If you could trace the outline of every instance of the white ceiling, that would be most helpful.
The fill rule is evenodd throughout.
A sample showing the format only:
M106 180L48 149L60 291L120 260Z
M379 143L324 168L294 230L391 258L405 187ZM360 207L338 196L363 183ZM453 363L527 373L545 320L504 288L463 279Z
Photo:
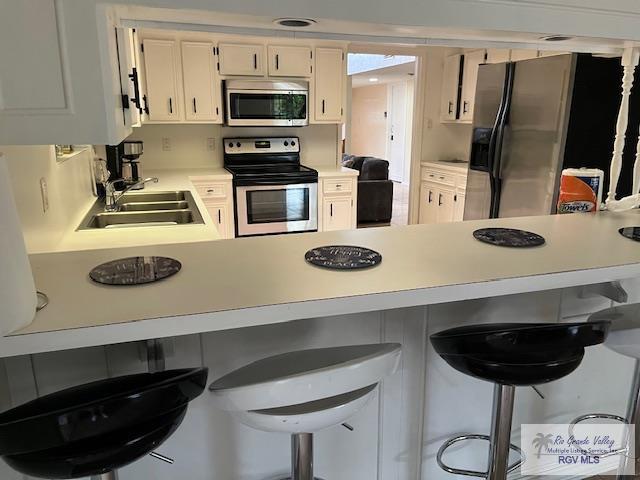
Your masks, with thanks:
M351 75L352 83L352 87L355 88L379 84L387 84L414 78L409 74L415 72L415 62L411 62L407 63L401 64ZM369 80L376 77L379 81L373 82Z

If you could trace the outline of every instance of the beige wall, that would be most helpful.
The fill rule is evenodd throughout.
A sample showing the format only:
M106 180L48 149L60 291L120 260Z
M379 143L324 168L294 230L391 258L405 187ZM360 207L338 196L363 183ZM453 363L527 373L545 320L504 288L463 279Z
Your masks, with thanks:
M387 84L380 84L353 88L351 95L351 139L350 154L365 156L371 156L386 159L386 141L387 119L385 115L387 108Z
M302 163L311 166L324 166L336 164L338 152L338 125L312 125L296 128L232 127L217 125L175 125L147 124L140 128L136 128L128 140L140 140L144 142L144 153L142 157L145 169L165 169L218 167L223 165L223 156L222 139L226 137L271 136L296 136L300 138ZM171 150L167 151L162 150L162 137L170 138ZM207 138L214 138L215 150L210 152L207 147Z
M440 122L440 103L444 62L445 56L455 53L460 53L459 49L434 47L427 49L426 70L426 91L424 107L424 116L421 161L429 161L458 158L467 160L469 156L472 126L468 124L448 124Z
M95 198L92 193L90 168L91 150L87 150L63 162L56 162L54 146L2 146L0 149L6 158L14 196L18 211L28 252L33 253L51 250L61 239L64 234L77 226ZM46 179L48 193L49 209L44 213L40 185L40 178Z

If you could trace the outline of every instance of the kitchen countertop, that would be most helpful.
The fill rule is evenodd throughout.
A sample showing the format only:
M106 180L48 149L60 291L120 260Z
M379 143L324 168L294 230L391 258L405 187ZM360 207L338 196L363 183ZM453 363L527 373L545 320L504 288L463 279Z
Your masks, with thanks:
M216 240L220 238L215 225L191 182L191 179L231 180L232 175L223 168L204 169L146 170L145 177L158 177L159 183L147 183L143 192L170 190L187 190L192 192L197 206L204 220L204 224L193 224L169 226L150 226L132 227L117 229L98 229L76 230L95 201L95 198L78 212L77 219L73 222L74 228L65 235L54 251L69 251L88 250L115 247L121 247L192 242Z
M356 177L359 175L359 171L351 168L334 166L310 166L310 168L313 168L318 171L319 178L337 176L351 176Z
M466 174L469 166L468 162L462 163L451 163L439 160L433 161L425 161L421 162L421 167L436 167L442 169L448 170L458 174Z
M0 338L0 357L180 335L282 322L291 320L465 300L604 282L640 276L640 244L618 235L617 228L640 224L640 211L621 214L605 213L544 216L399 227L388 227L189 243L31 255L36 287L50 296L50 304L37 314L33 323L12 336ZM157 283L134 287L109 287L92 283L87 276L91 268L103 262L133 255L164 255L178 259L184 265L181 273ZM360 271L331 271L308 265L303 254L312 247L331 244L349 244L370 247L380 252L384 259L378 267ZM547 245L530 249L499 248L476 241L472 235L473 230L487 226L501 226L527 229L545 236Z

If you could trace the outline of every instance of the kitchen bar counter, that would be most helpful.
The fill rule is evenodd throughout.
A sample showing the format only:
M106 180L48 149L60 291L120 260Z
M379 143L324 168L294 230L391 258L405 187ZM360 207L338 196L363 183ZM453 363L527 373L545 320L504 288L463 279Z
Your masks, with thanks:
M0 357L252 326L314 317L424 305L597 283L640 276L640 244L620 236L617 228L640 223L640 211L623 214L600 213L504 219L402 227L391 227L152 246L33 255L31 259L37 288L49 296L51 304L37 314L33 324L11 336L0 339ZM158 283L134 287L110 287L94 284L88 278L89 269L103 262L133 255L164 255L178 259L184 266L179 274ZM359 271L331 271L305 264L304 254L309 248L330 244L349 244L370 247L382 253L383 262L375 268ZM471 236L474 229L487 226L506 226L532 230L546 237L547 245L532 249L499 248L478 242Z

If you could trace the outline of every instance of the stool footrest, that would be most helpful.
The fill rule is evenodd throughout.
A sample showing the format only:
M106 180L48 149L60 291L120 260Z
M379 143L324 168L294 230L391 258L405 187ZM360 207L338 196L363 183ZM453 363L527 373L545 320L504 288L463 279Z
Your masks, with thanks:
M441 469L449 473L453 474L486 478L488 477L488 471L483 472L456 468L446 465L442 459L442 457L446 450L453 445L460 442L470 440L480 440L491 441L490 435L472 434L467 434L454 437L446 441L439 449L437 453L437 462ZM524 461L524 455L521 449L515 445L510 444L510 448L518 453L521 458L508 467L507 473L510 473L520 467Z
M593 413L589 414L582 415L574 419L569 425L569 435L572 436L574 435L574 429L576 425L583 422L588 420L599 419L613 420L625 424L629 424L627 419L618 415L602 413ZM603 454L599 455L602 459L613 455L617 455L628 451L628 445L622 448ZM584 454L588 454L588 451L577 448Z

